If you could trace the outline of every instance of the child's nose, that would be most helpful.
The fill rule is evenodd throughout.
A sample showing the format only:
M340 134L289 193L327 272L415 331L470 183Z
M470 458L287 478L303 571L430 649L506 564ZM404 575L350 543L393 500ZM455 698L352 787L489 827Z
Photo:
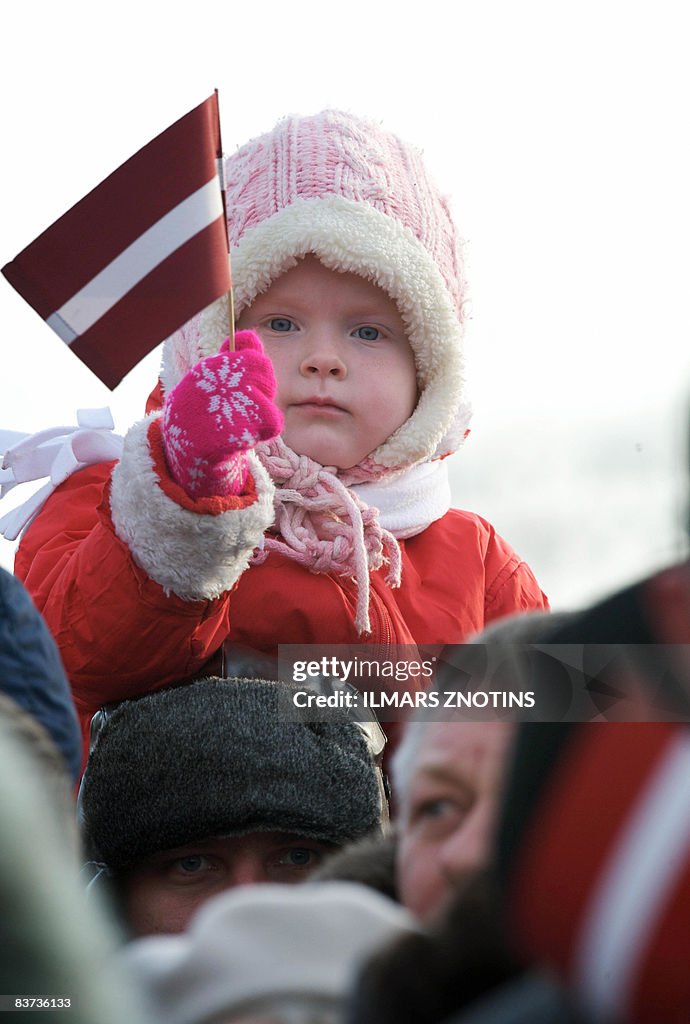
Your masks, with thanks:
M300 372L306 376L327 378L331 377L341 380L347 376L347 366L337 345L327 338L321 338L318 342L311 346L302 361L300 367Z

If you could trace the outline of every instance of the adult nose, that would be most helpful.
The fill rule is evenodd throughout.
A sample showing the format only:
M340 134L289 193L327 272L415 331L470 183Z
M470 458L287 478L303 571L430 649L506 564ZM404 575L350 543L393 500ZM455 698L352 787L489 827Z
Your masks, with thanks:
M262 860L250 852L246 853L238 852L229 866L227 878L228 888L250 885L255 885L269 881Z
M300 372L305 376L309 377L345 379L348 373L347 366L340 348L335 340L328 336L327 332L321 333L309 347L300 365Z

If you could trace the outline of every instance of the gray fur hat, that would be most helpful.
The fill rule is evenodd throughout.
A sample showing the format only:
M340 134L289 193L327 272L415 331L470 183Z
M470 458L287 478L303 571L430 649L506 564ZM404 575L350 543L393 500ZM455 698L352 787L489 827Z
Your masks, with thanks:
M210 678L184 686L166 689L120 705L108 716L91 751L80 795L80 811L86 839L96 856L112 873L127 869L149 855L207 837L279 830L339 846L377 830L381 826L382 806L377 767L360 727L343 714L329 714L328 722L289 722L284 711L293 686L266 680Z

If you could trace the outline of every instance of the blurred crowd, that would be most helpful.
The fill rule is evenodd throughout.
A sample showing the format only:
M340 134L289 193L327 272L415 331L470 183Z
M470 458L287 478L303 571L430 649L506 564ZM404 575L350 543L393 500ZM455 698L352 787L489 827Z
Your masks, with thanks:
M279 710L292 685L268 676L269 662L244 653L228 666L242 673L190 681L103 709L94 718L85 770L75 709L55 644L20 581L2 573L0 744L3 993L69 1000L74 1021L227 1022L506 1022L683 1021L689 1020L690 808L690 565L672 567L580 613L511 615L447 655L434 687L447 689L468 650L499 650L534 687L558 686L556 659L528 657L556 645L606 647L605 667L596 674L597 693L633 693L634 714L611 699L589 722L470 721L454 714L412 716L383 768L381 728L337 710L318 721L291 721Z

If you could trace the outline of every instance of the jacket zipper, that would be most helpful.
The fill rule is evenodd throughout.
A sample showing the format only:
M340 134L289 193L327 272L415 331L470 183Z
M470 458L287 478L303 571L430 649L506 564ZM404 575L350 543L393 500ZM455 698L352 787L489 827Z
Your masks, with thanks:
M375 648L377 656L387 657L394 642L392 621L384 603L372 586L370 593L369 611L372 624L372 640L368 642Z

